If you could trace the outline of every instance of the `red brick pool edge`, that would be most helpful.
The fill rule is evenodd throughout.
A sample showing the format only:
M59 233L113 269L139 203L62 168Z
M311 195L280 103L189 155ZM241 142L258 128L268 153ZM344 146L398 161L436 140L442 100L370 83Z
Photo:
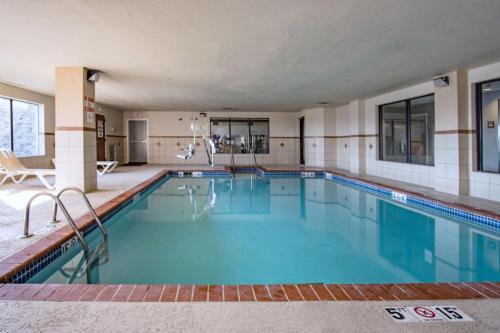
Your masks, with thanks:
M282 302L305 301L389 301L424 300L481 299L500 299L500 283L416 283L412 284L310 284L258 285L103 285L67 284L63 285L53 284L4 284L0 286L0 301L44 301L67 302L99 302L103 301L114 302Z

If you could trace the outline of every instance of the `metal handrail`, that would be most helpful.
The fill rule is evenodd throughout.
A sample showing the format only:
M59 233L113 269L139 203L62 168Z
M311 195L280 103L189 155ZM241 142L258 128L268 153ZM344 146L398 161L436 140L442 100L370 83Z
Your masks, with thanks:
M80 189L76 187L67 187L62 189L62 190L58 192L57 196L58 200L62 194L67 191L73 191L79 193L83 198L87 206L89 211L93 216L95 220L105 239L107 239L108 235L107 232L92 206L91 205L85 193ZM57 208L58 204L54 204L53 218L52 222L56 222L57 220Z
M76 225L65 207L57 196L49 192L40 192L42 193L35 194L28 202L26 206L25 215L24 228L24 232L22 238L27 238L33 236L29 232L29 223L30 211L31 203L37 198L43 196L47 196L53 199L57 205L59 205L69 224L72 228L76 235L82 245L85 256L88 257L89 249L87 244L82 234L78 229Z
M257 162L254 148L252 147L251 151L253 158L254 166L257 173L257 171L258 166Z

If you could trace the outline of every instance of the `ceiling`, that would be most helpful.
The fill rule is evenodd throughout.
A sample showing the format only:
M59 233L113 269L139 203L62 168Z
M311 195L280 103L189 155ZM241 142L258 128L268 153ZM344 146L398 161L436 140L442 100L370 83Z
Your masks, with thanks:
M223 108L237 108L241 110L283 111L314 107L318 101L331 101L333 105L342 105L354 99L376 95L402 85L417 83L452 69L482 64L500 59L500 0L338 0L334 1L308 0L287 1L281 0L210 0L200 1L178 0L166 1L156 0L58 1L3 0L0 16L0 79L49 95L54 95L54 67L59 66L83 66L104 71L104 75L95 88L98 101L123 110L215 110Z

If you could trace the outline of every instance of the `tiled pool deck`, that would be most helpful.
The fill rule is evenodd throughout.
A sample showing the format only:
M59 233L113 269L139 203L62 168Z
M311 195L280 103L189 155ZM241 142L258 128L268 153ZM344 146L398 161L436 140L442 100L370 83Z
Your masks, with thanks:
M455 299L500 299L500 282L474 283L422 283L400 284L319 284L255 285L96 285L19 284L8 282L28 269L49 253L57 249L65 242L75 235L69 226L64 226L18 252L0 261L0 281L5 282L0 287L0 300L59 301L106 301L129 302L243 302L326 301L434 300ZM327 170L316 168L288 168L261 168L261 172L284 174L302 172L324 172L361 181L369 185L402 192L424 199L428 199L443 204L494 219L500 219L499 211L482 208L476 208L441 197L437 198L421 191L413 191L362 177L358 177L336 170ZM97 214L101 217L108 216L128 203L136 194L145 190L171 172L184 171L180 170L170 171L164 170L146 181L119 195L96 209ZM93 218L89 213L74 221L80 230L87 230L94 225ZM210 170L199 170L219 175L229 175L226 169Z

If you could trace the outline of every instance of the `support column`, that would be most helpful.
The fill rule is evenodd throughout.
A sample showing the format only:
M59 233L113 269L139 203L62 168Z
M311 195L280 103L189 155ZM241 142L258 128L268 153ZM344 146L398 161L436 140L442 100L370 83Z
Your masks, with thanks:
M356 100L349 103L349 125L351 134L349 138L350 166L349 171L356 174L365 174L366 157L365 146L365 117L364 100Z
M87 69L83 67L56 67L56 91L55 98L56 120L56 185L58 189L70 186L78 187L86 193L97 189L96 156L95 110L92 105L95 97L95 84L87 80Z
M468 157L469 143L469 137L472 132L469 128L468 120L467 91L467 71L460 70L445 74L449 77L449 85L445 87L435 88L435 144L434 157L435 161L434 176L434 188L439 191L457 195L467 195L469 192L469 161Z

